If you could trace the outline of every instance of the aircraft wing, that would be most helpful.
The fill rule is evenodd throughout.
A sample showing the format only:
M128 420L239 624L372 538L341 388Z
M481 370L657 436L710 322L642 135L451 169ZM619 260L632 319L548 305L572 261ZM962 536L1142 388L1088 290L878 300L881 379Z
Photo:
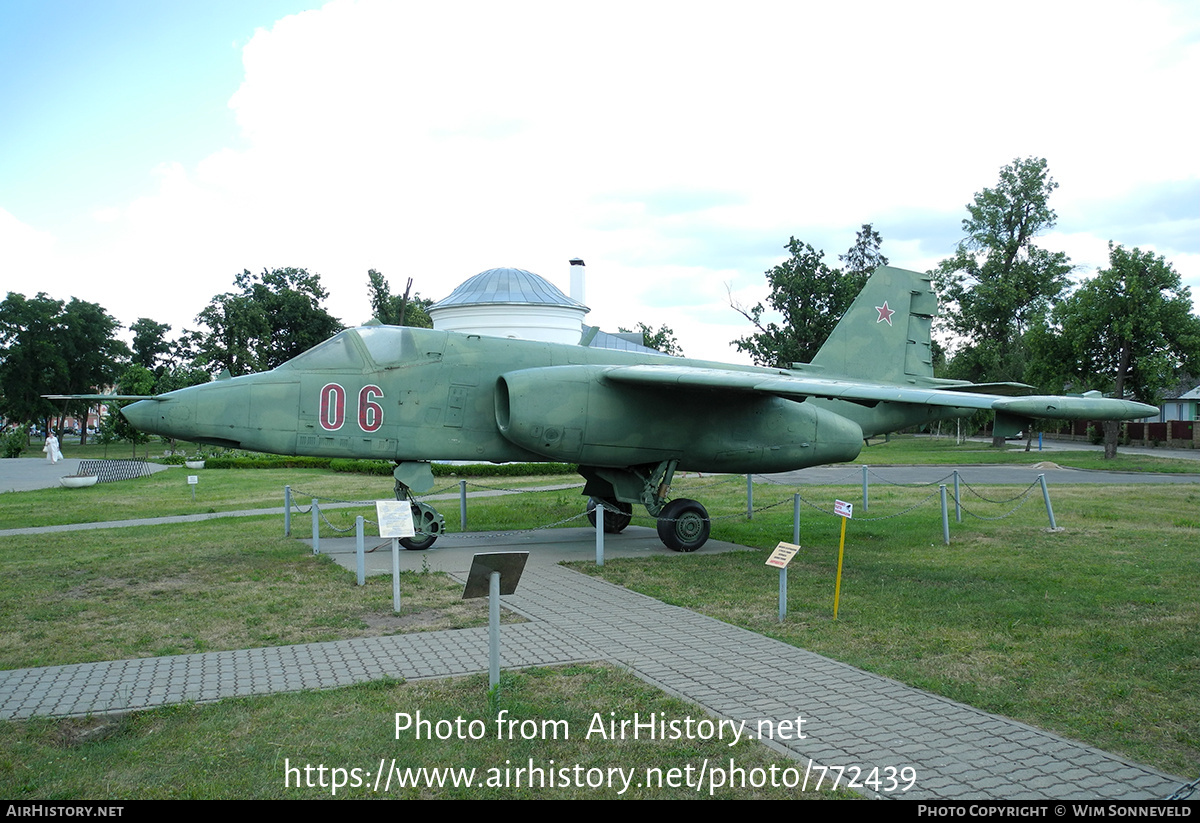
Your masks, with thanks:
M995 411L1016 416L1053 419L1093 419L1132 420L1157 415L1159 408L1132 401L1098 397L1070 396L1030 396L1007 397L969 391L922 388L881 383L800 375L784 372L773 374L695 367L655 365L636 365L609 369L604 372L604 379L619 383L711 391L767 394L800 401L810 397L847 401L871 407L883 402Z
M161 399L161 396L141 395L86 394L64 395L49 395L42 395L45 399L56 400L94 400L98 401L155 400Z

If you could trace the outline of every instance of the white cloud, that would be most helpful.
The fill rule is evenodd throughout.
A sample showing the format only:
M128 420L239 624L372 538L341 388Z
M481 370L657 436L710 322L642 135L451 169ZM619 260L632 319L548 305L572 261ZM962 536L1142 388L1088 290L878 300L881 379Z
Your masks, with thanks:
M56 257L49 235L24 226L41 253L0 250L6 268L18 253L41 261L40 273L85 271L123 305L104 303L126 323L143 314L183 326L243 268L301 266L323 273L333 313L352 323L366 317L366 269L378 268L396 285L412 275L421 294L440 299L467 276L496 265L514 265L538 272L566 288L566 259L578 255L589 262L591 323L673 325L689 355L725 357L725 341L743 332L724 295L727 281L750 303L790 235L822 245L833 262L863 222L874 221L894 265L924 269L949 252L973 192L995 184L1000 167L1021 155L1046 156L1061 187L1054 203L1063 217L1149 183L1200 179L1181 104L1197 71L1196 14L1172 5L1010 3L1002 8L951 3L745 4L614 2L592 7L558 3L408 3L340 0L257 31L243 49L245 79L229 100L243 138L192 166L158 165L153 194L96 212L108 232L99 243L70 242ZM1088 261L1121 225L1108 211L1101 239L1092 225L1059 225L1066 251ZM1196 272L1196 255L1186 251L1176 264Z

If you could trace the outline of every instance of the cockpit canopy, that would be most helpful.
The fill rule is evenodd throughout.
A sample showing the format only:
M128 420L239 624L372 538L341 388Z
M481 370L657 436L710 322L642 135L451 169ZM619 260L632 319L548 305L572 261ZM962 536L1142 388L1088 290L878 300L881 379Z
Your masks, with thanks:
M395 326L370 326L346 330L281 365L280 369L313 370L359 370L365 367L387 368L405 362L407 329Z

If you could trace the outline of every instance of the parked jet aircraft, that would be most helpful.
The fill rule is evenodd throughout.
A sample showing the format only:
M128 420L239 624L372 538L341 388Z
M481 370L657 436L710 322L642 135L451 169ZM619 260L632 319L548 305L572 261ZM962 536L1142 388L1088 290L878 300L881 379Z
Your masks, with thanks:
M669 497L675 471L750 473L783 471L855 459L866 437L987 409L995 412L997 434L1013 434L1035 419L1138 419L1158 412L1153 406L1098 396L1008 396L1029 387L971 384L932 377L930 327L938 306L927 275L881 266L873 275L812 362L789 370L752 367L611 350L402 327L370 326L347 330L273 370L169 392L125 407L123 414L142 431L197 442L280 454L389 459L395 461L396 494L400 500L433 487L429 460L572 462L586 480L584 494L605 504L605 528L617 532L629 524L633 504L640 504L657 519L659 537L673 550L694 551L709 538L708 511L697 501ZM418 536L404 542L408 548L428 548L443 530L444 520L432 506L412 500Z

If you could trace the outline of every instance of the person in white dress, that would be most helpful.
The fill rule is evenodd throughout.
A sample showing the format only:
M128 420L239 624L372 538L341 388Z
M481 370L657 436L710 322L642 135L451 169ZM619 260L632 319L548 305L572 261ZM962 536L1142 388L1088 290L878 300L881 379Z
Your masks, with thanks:
M53 464L57 463L62 459L62 455L58 441L53 432L54 431L47 432L44 449L47 455L47 459Z

